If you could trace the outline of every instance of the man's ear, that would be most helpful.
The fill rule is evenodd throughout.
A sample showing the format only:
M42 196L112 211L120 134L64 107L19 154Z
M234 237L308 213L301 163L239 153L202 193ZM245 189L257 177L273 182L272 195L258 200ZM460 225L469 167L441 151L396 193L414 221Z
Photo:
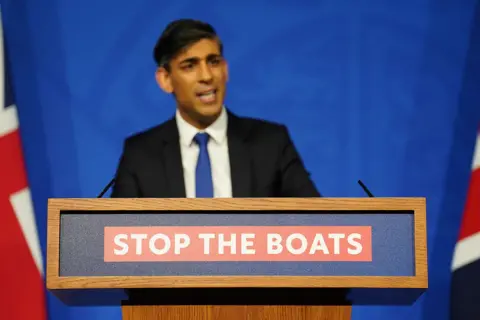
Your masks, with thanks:
M227 62L225 62L225 72L226 82L230 81L229 80L229 67Z
M155 77L157 82L161 89L167 93L171 93L173 92L173 88L171 78L169 73L164 67L160 67L156 70Z

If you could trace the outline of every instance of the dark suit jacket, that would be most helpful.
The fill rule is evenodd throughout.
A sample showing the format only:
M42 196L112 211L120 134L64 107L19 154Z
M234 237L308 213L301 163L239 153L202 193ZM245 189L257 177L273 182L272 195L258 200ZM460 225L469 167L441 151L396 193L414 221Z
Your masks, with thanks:
M316 189L307 172L285 126L262 120L240 117L228 112L228 145L231 170L232 194L233 198L262 197L320 197L320 193ZM124 143L123 151L116 174L115 181L111 197L134 198L146 197L151 198L186 198L178 130L174 117L162 124L127 138Z

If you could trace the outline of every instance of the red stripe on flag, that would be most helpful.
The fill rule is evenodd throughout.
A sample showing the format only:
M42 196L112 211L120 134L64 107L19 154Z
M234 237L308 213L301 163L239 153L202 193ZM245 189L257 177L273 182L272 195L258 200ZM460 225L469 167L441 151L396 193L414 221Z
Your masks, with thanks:
M465 207L464 213L463 217L459 237L459 241L474 234L480 232L480 169L476 169L472 174L468 191Z
M27 187L27 182L22 155L22 152L20 148L21 144L20 137L17 129L15 131L0 137L0 149L1 153L0 160L0 177L2 177L0 185L0 194L2 198L6 196L19 191Z
M2 277L0 298L2 302L2 308L0 312L2 319L17 320L46 320L43 279L35 263L22 230L10 201L10 196L14 193L28 187L24 165L19 134L17 129L16 131L0 137L0 224L2 228L0 234L0 251L3 255L0 264L0 273Z

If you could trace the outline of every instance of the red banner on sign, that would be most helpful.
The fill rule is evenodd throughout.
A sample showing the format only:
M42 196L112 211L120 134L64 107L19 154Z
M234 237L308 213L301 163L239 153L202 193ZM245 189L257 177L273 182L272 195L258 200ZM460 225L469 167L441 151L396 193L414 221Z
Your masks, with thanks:
M171 227L105 227L104 262L153 261L372 261L371 226L191 226Z

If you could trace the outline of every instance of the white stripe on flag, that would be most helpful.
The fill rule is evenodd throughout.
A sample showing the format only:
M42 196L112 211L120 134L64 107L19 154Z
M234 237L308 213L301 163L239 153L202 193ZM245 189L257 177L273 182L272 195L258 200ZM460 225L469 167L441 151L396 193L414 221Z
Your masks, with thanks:
M17 129L18 127L18 120L17 113L15 105L9 106L5 106L6 97L5 88L5 84L4 57L3 27L3 25L0 16L0 103L3 105L0 105L0 137L9 133Z
M480 134L478 134L477 137L475 150L472 167L474 171L475 170L480 168Z
M470 263L480 259L480 232L475 234L457 242L453 258L452 267L452 271L462 267Z
M43 275L43 260L37 233L36 222L32 205L31 196L29 188L25 188L16 193L12 194L10 198L10 201L23 232L25 238L30 249L31 254L35 262L40 273Z
M10 133L18 129L18 120L15 106L13 105L7 108L0 108L0 137ZM1 93L4 90L0 90Z

